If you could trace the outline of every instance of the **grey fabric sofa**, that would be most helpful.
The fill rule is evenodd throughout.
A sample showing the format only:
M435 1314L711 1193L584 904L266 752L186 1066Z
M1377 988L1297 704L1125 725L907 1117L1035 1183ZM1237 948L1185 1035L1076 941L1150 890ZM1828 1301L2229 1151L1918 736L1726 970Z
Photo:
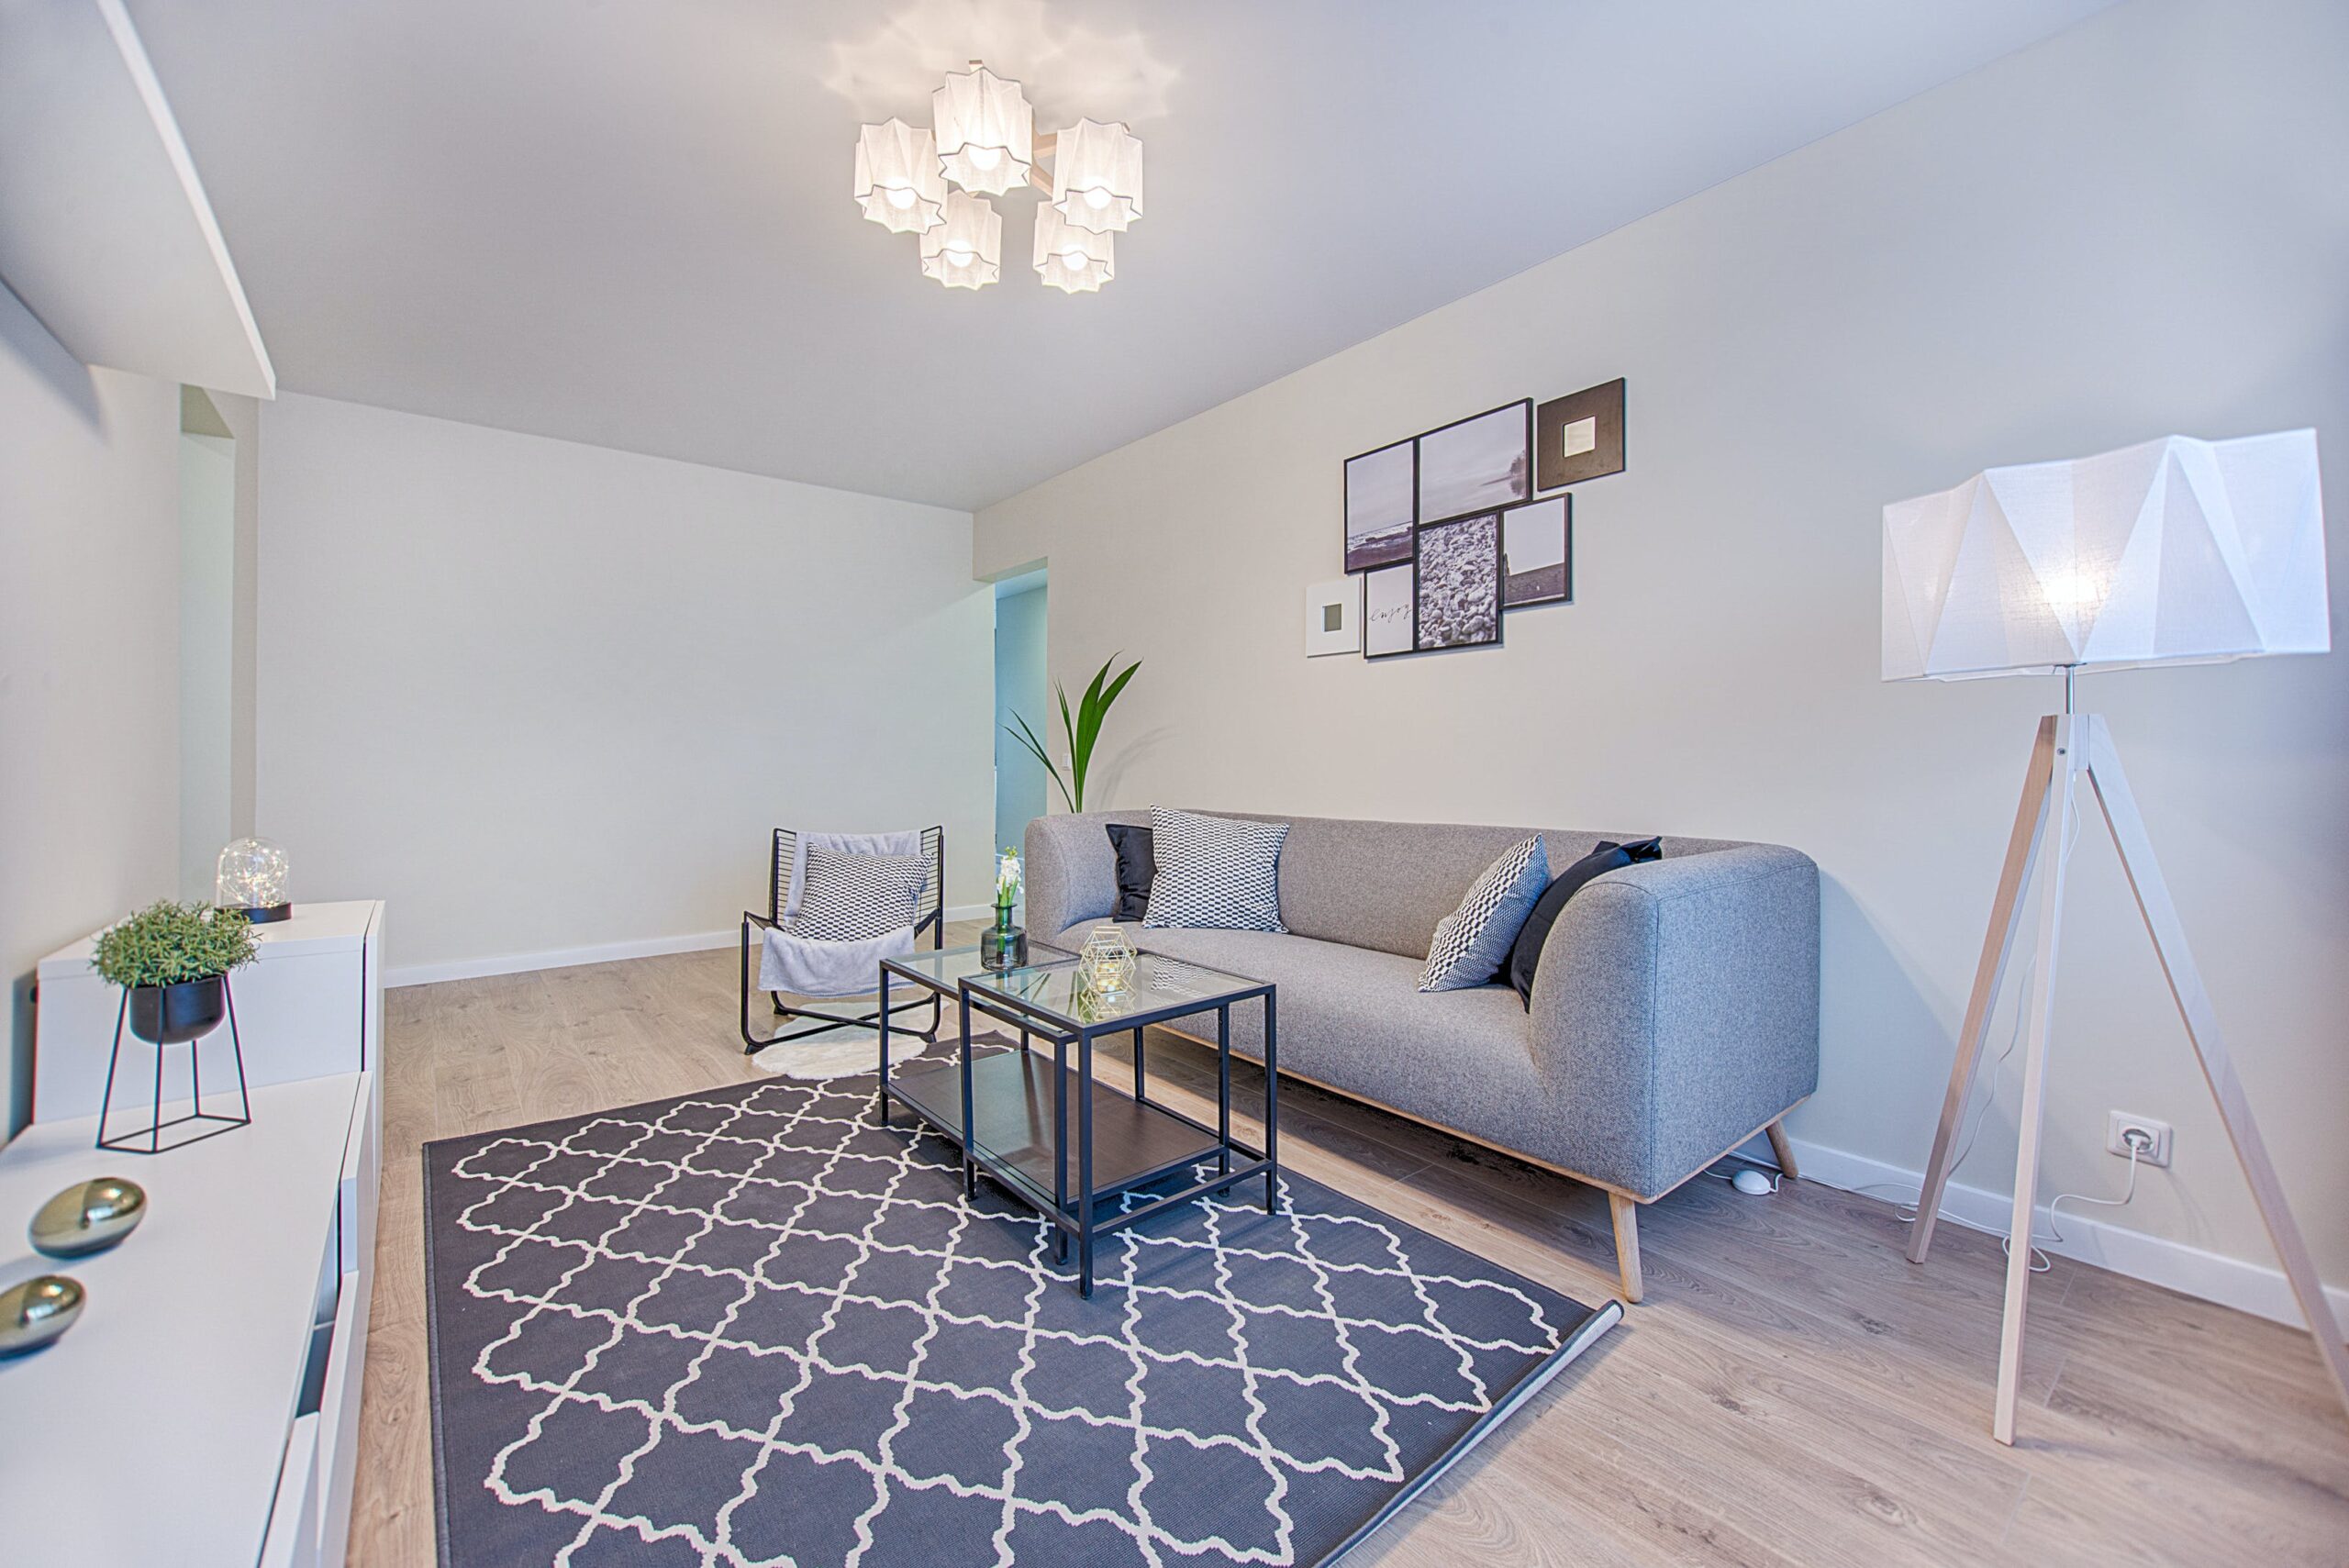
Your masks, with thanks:
M1778 1120L1816 1088L1819 1010L1819 874L1809 857L1784 846L1665 837L1664 859L1604 874L1575 895L1550 934L1528 1008L1506 984L1423 995L1416 985L1434 929L1488 863L1532 828L1223 815L1291 821L1278 872L1284 933L1130 928L1137 946L1270 982L1276 985L1282 1072L1599 1185L1609 1191L1625 1296L1641 1298L1636 1207L1665 1195L1759 1131L1766 1131L1788 1176L1795 1173ZM1115 910L1115 854L1104 827L1116 821L1148 825L1147 812L1091 812L1036 818L1026 830L1027 928L1037 940L1072 950ZM1553 872L1575 862L1607 834L1541 828ZM1261 1060L1259 1010L1233 1010L1234 1048ZM1212 1014L1176 1026L1213 1040Z

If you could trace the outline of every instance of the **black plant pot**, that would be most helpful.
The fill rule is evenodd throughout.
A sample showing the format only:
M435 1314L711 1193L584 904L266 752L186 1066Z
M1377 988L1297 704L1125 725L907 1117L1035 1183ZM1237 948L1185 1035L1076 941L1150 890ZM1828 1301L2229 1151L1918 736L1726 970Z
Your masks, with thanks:
M128 1024L136 1038L159 1045L179 1044L196 1039L217 1027L226 1015L223 976L216 975L168 985L132 987L128 1001Z

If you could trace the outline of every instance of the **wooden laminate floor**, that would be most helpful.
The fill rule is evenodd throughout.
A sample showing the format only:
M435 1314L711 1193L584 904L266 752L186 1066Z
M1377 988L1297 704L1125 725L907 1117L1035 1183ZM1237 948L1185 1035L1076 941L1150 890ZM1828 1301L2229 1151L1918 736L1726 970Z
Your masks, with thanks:
M2003 1450L1987 1434L2003 1273L1996 1240L1945 1225L1926 1268L1904 1262L1904 1230L1889 1205L1803 1183L1761 1199L1702 1180L1642 1212L1648 1301L1349 1561L1387 1568L1661 1563L1783 1565L2020 1563L2349 1564L2349 1427L2303 1334L2061 1259L2034 1284L2019 1445ZM736 959L729 950L403 989L388 996L385 1161L351 1562L355 1568L412 1568L434 1562L418 1148L426 1140L667 1096L755 1076L735 1043ZM1615 1267L1604 1195L1300 1085L1284 1089L1283 1155L1300 1171L1587 1302L1612 1294ZM1211 1084L1202 1051L1171 1039L1152 1051L1152 1083Z

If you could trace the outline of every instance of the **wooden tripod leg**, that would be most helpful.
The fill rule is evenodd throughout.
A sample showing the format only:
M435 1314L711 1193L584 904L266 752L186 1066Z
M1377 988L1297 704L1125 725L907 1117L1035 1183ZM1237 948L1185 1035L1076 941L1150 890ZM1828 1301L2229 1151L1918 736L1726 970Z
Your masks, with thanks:
M2051 783L2056 797L2050 805L2057 836L2040 877L2039 924L2030 995L2026 998L2028 1033L2018 1126L2018 1144L1993 1434L2001 1444L2013 1443L2032 1251L2032 1241L2065 866L2064 850L2073 833L2076 806L2070 784L2080 762L2073 717L2058 717L2054 730L2056 757Z
M2087 719L2089 775L2181 1017L2248 1184L2323 1361L2345 1407L2349 1408L2349 1354L2310 1254L2299 1232L2235 1071L2110 736L2101 717Z
M1989 1019L2007 969L2022 909L2021 898L2043 838L2049 787L2055 759L2055 717L2043 717L2028 766L1972 992L1957 1042L1956 1056L1918 1205L1907 1255L1912 1263L1926 1261L1964 1113L1972 1090Z

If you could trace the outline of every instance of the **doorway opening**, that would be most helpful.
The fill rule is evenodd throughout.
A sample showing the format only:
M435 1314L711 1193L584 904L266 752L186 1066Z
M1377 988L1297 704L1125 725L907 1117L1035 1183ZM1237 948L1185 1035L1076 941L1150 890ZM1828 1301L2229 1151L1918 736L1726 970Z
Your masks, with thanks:
M995 583L995 829L996 848L1020 848L1028 823L1049 810L1049 779L1043 767L1011 735L1017 717L1049 744L1052 733L1046 658L1048 586L1046 570L1041 567Z

